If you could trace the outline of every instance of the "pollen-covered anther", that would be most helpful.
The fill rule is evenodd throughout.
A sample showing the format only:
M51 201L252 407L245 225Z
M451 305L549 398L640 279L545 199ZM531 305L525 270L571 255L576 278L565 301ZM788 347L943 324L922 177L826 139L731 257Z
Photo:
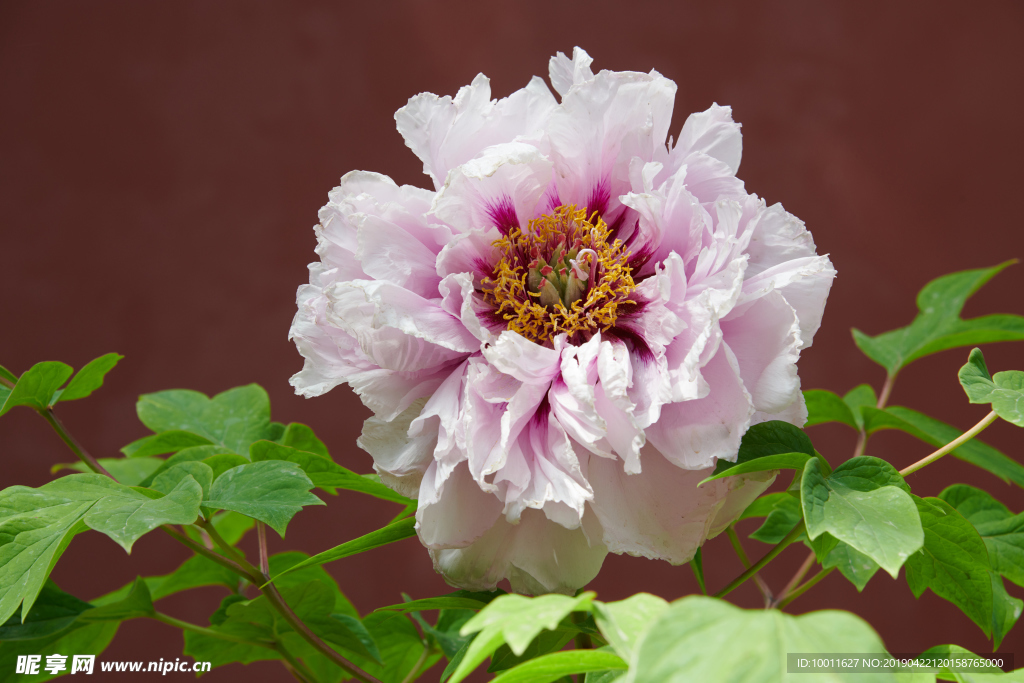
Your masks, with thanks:
M531 221L526 231L515 228L494 243L501 256L492 273L482 284L482 296L507 323L507 328L537 342L543 342L565 332L573 343L584 341L598 330L606 330L614 325L620 308L631 301L630 296L635 286L621 240L609 241L610 229L596 213L588 219L586 210L567 205Z

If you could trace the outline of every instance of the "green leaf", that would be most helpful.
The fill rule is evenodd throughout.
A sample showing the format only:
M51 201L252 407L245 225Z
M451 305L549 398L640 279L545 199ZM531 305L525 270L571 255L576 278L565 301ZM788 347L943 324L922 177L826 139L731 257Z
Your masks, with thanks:
M249 460L242 456L234 453L217 453L203 459L202 462L211 468L213 479L217 480L225 473L234 468L248 464Z
M282 445L303 451L314 453L324 457L330 459L328 450L324 443L316 436L311 428L301 423L290 423L284 430L280 438L275 440Z
M67 401L85 398L102 386L106 374L115 367L118 362L123 356L116 353L108 353L91 361L77 372L65 388L51 399L51 406L59 401Z
M957 484L944 490L939 497L953 507L973 525L981 536L985 544L992 569L1018 585L1024 587L1024 513L1014 515L1006 507L986 492L964 484Z
M714 474L716 475L733 467L756 459L774 455L794 453L803 453L814 457L815 452L810 440L800 429L789 423L780 421L768 421L751 426L742 438L736 461L734 463L723 460L718 461Z
M247 455L250 444L258 440L271 437L274 430L271 425L269 399L265 391L257 385L253 384L228 390L215 396L211 399L201 393L188 390L173 390L144 395L138 400L137 409L139 419L154 432L163 432L171 430L184 430L204 437L210 441L240 455Z
M43 638L62 631L75 623L79 614L93 607L89 604L61 590L49 580L40 592L24 622L16 615L12 616L0 626L0 642L31 640Z
M196 446L213 445L209 439L194 433L180 430L172 430L148 436L137 440L123 447L121 451L125 456L131 458L172 453L176 453L184 449ZM216 452L221 452L225 449L221 446Z
M608 603L594 602L594 615L598 628L609 644L622 659L629 661L633 655L634 648L641 634L668 609L668 602L657 596L645 593L638 593L624 600Z
M508 645L501 645L493 654L486 672L497 673L516 667L529 660L560 650L580 632L576 629L564 626L566 620L563 620L563 626L555 629L542 631L519 656L513 653Z
M164 464L162 459L153 457L142 457L138 458L102 458L98 459L99 464L105 468L118 482L128 486L135 486L140 484ZM51 467L51 473L56 473L66 469L89 474L93 471L84 463L79 461L71 463L60 463Z
M1007 592L1001 578L996 572L992 571L989 575L992 583L993 599L992 630L993 644L994 649L998 649L1005 636L1012 628L1020 617L1024 608L1024 601L1010 596Z
M941 597L952 602L977 624L988 637L992 632L993 608L993 595L987 550L979 534L968 521L946 502L938 498L922 499L915 496L914 501L919 511L925 537L924 546L906 561L906 581L917 598L928 588Z
M826 478L817 459L810 459L805 466L801 486L801 502L809 538L814 539L826 531L874 560L894 578L907 558L922 547L924 539L921 524L914 501L903 487L880 482L891 481L895 470L878 459L862 457L847 461Z
M502 644L507 643L514 654L521 655L542 629L554 630L564 618L574 611L589 609L595 593L586 592L574 598L555 594L546 595L530 599L519 595L505 595L496 599L461 628L462 635L479 632L469 646L460 664L449 679L451 683L457 683L463 679Z
M82 612L78 617L79 621L86 623L105 621L122 621L128 619L151 616L155 613L150 592L146 583L141 577L137 577L132 586L127 596L121 600L93 608Z
M415 518L407 518L313 556L286 571L274 576L271 581L276 583L282 576L292 571L308 566L320 565L374 549L415 535Z
M51 397L71 375L73 371L70 365L57 361L44 361L34 365L21 376L0 407L0 417L12 408L20 405L29 407L39 411L45 410L50 404Z
M966 300L993 277L1014 261L1008 261L991 268L962 271L938 278L930 282L922 289L917 298L919 313L909 326L871 337L857 330L853 331L855 344L871 359L885 368L891 376L914 360L943 350L992 342L1024 339L1024 318L1014 315L992 315L966 320L962 319L960 315Z
M747 473L773 470L788 469L802 470L807 460L814 456L804 453L787 453L783 454L770 455L745 462L716 473L700 482L698 486L707 482L729 476L734 476Z
M570 674L608 670L627 669L627 664L620 657L611 652L600 650L569 650L571 651L555 652L538 657L509 670L494 679L492 683L550 683Z
M297 464L317 487L351 490L365 493L378 498L406 505L414 502L378 482L357 474L335 463L327 456L264 440L255 442L250 449L250 458L253 462L273 460L287 461Z
M379 608L375 611L391 610L404 612L438 610L444 609L461 610L478 610L482 609L495 598L505 594L503 591L491 593L480 593L460 590L444 596L409 601Z
M959 370L959 380L972 404L991 404L993 411L1002 418L1018 426L1024 427L1024 371L1005 371L997 373L994 377L990 376L981 350L976 348L971 351L968 362Z
M928 661L952 659L960 659L981 660L979 656L957 645L941 645L930 648L916 658L921 661ZM979 663L970 667L972 672L989 673L1003 674L1002 669ZM953 675L947 667L942 667L938 673L941 680L954 680Z
M691 596L671 604L651 626L630 663L630 674L636 683L687 683L691 681L742 682L791 680L787 670L787 653L885 652L882 642L868 624L853 614L839 611L820 611L794 617L777 610L743 610L721 600L699 596ZM869 675L874 683L893 683L897 680L892 673L880 672ZM861 679L836 675L828 679L837 681ZM812 675L808 680L824 680Z
M945 446L963 434L959 429L910 409L897 406L891 406L881 410L871 408L865 409L868 434L884 429L899 429L935 447ZM1012 482L1024 488L1024 466L976 438L965 443L951 452L955 457L994 474L1005 482Z
M165 460L162 464L138 484L145 487L150 486L157 476L180 463L187 462L195 462L202 461L214 455L225 452L222 446L208 445L203 446L188 447L181 450Z
M16 674L16 663L19 655L57 654L66 656L70 665L73 655L90 654L100 655L112 640L118 629L120 622L100 622L86 625L76 623L64 630L39 639L22 641L8 641L0 642L0 683L6 683L10 681L46 681L64 674L49 675L41 666L40 674L28 677Z
M369 615L363 620L363 624L370 633L378 645L383 666L368 660L355 660L361 667L384 683L402 683L417 665L421 672L430 668L439 658L439 654L429 654L421 661L425 648L422 639L409 619L382 612L376 612Z
M772 510L768 513L764 522L756 531L750 534L749 538L773 545L782 541L803 518L800 502L794 497L785 493L781 493L781 497L777 498Z
M857 421L849 406L835 393L825 390L807 390L803 392L808 412L808 417L805 427L809 427L814 425L833 422L839 422L847 425L855 429L859 429Z
M767 517L775 508L780 503L786 499L792 499L794 497L785 492L776 492L774 493L766 494L754 500L740 515L739 520L751 518Z
M194 555L183 563L172 573L160 576L147 578L146 583L150 590L152 600L158 600L183 591L198 587L220 585L232 590L236 589L239 584L239 576L225 567L201 555Z
M874 408L877 404L878 400L874 390L869 384L861 384L856 387L845 394L842 401L848 406L853 416L858 430L863 430L865 426L864 421L863 412L865 408Z
M849 545L831 537L835 545L827 552L821 561L823 569L838 568L843 575L848 580L861 592L880 567L877 562Z
M0 365L0 376L13 384L17 383L18 377L4 367Z
M170 494L185 477L192 477L200 486L204 498L208 496L213 480L213 472L210 467L203 462L192 461L179 463L164 471L155 478L150 488L165 494Z
M272 576L287 573L286 577L274 583L282 590L313 581L319 581L332 590L334 597L331 609L331 614L342 614L358 618L359 614L349 600L344 594L333 577L319 565L309 565L300 568L296 566L305 561L309 556L305 553L294 551L290 551L272 555L269 559L269 569ZM294 572L288 571L295 568Z
M216 479L211 487L209 499L204 502L205 507L236 511L264 522L273 528L283 537L289 520L304 506L325 504L308 490L314 485L296 464L277 461L265 461L242 465L230 469Z

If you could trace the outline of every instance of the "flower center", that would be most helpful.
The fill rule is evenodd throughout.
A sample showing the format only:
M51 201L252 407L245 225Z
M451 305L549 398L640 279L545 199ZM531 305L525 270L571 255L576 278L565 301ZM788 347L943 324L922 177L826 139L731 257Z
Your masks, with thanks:
M527 231L516 228L493 243L501 255L490 276L483 280L483 297L507 323L507 328L540 343L565 332L572 342L586 341L596 330L606 330L613 326L624 305L633 303L629 297L635 286L621 241L617 239L609 243L610 230L596 212L588 220L586 209L577 210L574 205L562 205L552 212L530 221Z

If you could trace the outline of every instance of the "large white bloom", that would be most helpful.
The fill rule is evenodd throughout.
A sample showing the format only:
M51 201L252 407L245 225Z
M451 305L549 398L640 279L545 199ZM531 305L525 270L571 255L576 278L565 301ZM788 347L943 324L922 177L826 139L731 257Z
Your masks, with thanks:
M751 424L775 418L802 425L806 417L796 365L801 350L812 342L835 271L798 218L747 193L737 174L742 138L729 108L716 105L687 119L676 143L666 142L676 84L657 73L591 72L589 55L577 48L571 60L560 53L550 61L550 79L560 103L539 77L504 100L492 101L488 79L480 75L454 98L420 94L395 114L399 130L434 182L434 190L397 185L387 177L369 172L350 172L331 193L316 229L320 262L310 265L310 284L299 287L291 336L306 362L291 382L307 398L347 382L373 411L360 440L386 484L418 500L417 529L438 570L454 585L489 590L504 578L519 592L573 591L595 577L607 551L687 563L704 540L720 532L771 482L767 475L719 480L697 487L718 459L735 460L741 437Z

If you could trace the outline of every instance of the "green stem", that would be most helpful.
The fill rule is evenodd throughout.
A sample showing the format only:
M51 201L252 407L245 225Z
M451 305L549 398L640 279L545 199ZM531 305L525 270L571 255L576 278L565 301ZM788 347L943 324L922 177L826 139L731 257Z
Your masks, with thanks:
M836 567L827 569L823 569L810 579L800 586L792 591L788 596L777 605L778 609L782 609L788 605L830 574Z
M318 683L318 680L311 670L289 652L282 645L278 644L274 649L281 655L284 660L285 665L295 678L303 683Z
M806 575L816 560L815 552L811 551L797 571L783 589L779 595L772 603L769 607L777 607L785 601L787 597L791 594Z
M723 597L739 586L758 572L795 540L805 529L805 523L801 520L784 538L763 557L756 563L750 567L714 596L718 598Z
M178 541L192 550L197 554L201 555L221 565L252 583L258 584L259 580L258 576L251 573L239 564L215 552L196 542L170 525L164 525L160 528Z
M419 670L423 665L427 659L431 651L431 650L424 642L424 649L414 666L404 678L403 678L401 683L411 683L417 679L419 675Z
M890 397L898 372L888 373L877 401L876 408L880 410L884 408Z
M899 474L904 477L925 467L973 438L998 418L997 414L993 410L973 427L958 438L917 462L900 471Z
M98 461L94 458L75 440L50 408L43 410L37 411L51 426L74 454L94 472L116 480Z
M738 536L735 531L734 526L727 527L727 535L733 548L745 569L749 568L751 564ZM759 574L754 574L754 580L765 601L766 606L772 602L772 592L766 582L761 578Z
M236 558L240 561L244 563L244 555L236 548L226 542L216 529L212 521L199 518L194 524L206 533L214 543L226 553ZM254 573L256 568L248 565ZM262 523L256 522L257 526Z
M257 520L256 524L258 540L260 569L261 573L266 576L270 576L269 567L269 560L266 533L265 524Z
M274 641L268 640L257 640L249 639L225 633L180 620L157 611L151 618L176 628L204 635L226 641L262 647L270 649L277 649L277 645Z

